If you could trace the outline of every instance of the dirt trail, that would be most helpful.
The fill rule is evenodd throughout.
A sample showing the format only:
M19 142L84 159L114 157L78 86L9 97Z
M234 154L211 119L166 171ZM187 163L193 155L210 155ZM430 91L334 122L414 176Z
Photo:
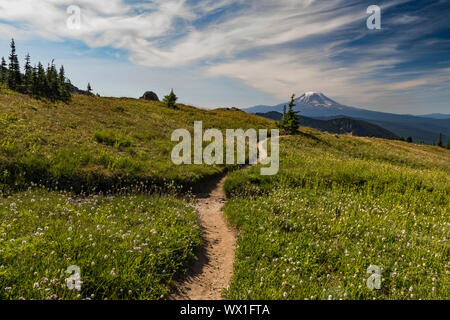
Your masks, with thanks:
M218 181L211 182L210 185L205 187L206 193L197 195L198 199L196 205L200 222L203 229L203 237L204 247L197 260L182 284L178 286L175 293L169 299L176 300L221 300L223 290L227 287L233 274L234 257L236 248L236 236L234 231L229 225L222 211L226 198L222 187L227 177L223 177Z
M198 214L199 220L203 230L203 243L204 247L198 257L198 259L190 270L184 282L179 284L174 292L169 299L174 300L220 300L222 297L223 290L227 288L233 275L233 270L236 247L236 233L229 225L222 211L226 198L223 188L226 176L212 181L203 186L203 192L197 194L197 200L196 207ZM267 152L264 147L264 143L269 140L263 140L258 145L259 154L258 161L259 163L267 157Z

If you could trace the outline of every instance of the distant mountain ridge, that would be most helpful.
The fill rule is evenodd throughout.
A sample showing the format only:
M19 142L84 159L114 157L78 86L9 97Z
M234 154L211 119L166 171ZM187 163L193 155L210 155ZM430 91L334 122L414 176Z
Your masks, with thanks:
M430 117L397 114L373 111L363 109L344 105L329 98L322 93L312 92L307 92L295 99L296 106L295 110L300 112L301 115L306 117L323 120L329 120L343 117L366 121L384 128L398 136L405 138L411 136L415 142L423 141L430 144L436 142L441 132L446 142L450 135L450 119L438 119ZM273 111L282 112L284 106L288 103L283 103L275 106L256 106L243 110L249 113L265 113Z
M430 118L435 119L450 119L450 114L433 113L433 114L420 115L420 117Z
M339 118L328 120L321 120L300 116L300 125L313 128L318 130L336 134L350 134L354 136L365 137L374 137L388 139L399 139L399 137L393 133L377 125L365 121L348 118ZM273 111L268 113L257 113L257 115L277 121L281 120L283 114L278 112Z

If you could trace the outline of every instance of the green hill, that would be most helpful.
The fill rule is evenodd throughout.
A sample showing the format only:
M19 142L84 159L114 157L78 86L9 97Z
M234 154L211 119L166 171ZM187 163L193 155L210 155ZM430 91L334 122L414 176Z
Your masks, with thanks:
M109 191L142 183L149 188L162 187L168 181L175 181L176 185L190 186L225 170L224 166L174 166L170 158L172 149L175 144L169 140L174 129L185 128L193 131L194 121L203 121L204 128L265 128L275 126L267 120L238 111L225 109L209 111L198 109L190 106L178 105L178 110L168 109L163 103L125 98L103 98L91 96L74 95L71 103L54 103L35 100L8 90L1 90L0 95L0 168L0 189L21 188L28 186L32 182L79 192L95 190Z

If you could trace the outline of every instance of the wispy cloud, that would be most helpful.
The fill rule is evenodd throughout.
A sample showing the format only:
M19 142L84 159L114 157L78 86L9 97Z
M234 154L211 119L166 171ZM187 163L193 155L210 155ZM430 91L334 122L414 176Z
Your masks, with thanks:
M52 39L69 38L82 40L91 46L112 46L116 48L129 50L132 61L145 66L164 66L169 67L178 66L205 59L232 57L240 52L258 47L279 45L310 36L328 32L364 17L364 12L347 7L336 9L342 1L288 0L273 1L269 0L250 1L246 2L241 0L205 1L192 5L182 0L161 0L146 2L136 5L126 4L123 0L99 1L43 0L39 1L23 0L0 0L1 19L15 23L15 30L25 32L32 36L36 35ZM79 5L82 9L82 25L80 30L69 30L65 24L67 17L66 8L70 5ZM217 20L211 20L205 26L198 28L194 27L192 22L201 19L207 19L212 11L234 5L242 8ZM175 24L177 18L184 22L181 28ZM134 9L145 9L137 15Z

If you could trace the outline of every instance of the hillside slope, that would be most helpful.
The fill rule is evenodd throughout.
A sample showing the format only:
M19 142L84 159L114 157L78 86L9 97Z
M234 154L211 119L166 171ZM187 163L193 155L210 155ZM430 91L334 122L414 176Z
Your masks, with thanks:
M275 177L260 177L257 167L231 173L225 186L229 199L225 209L226 215L239 232L234 276L226 295L228 299L282 300L399 299L449 299L448 260L449 256L450 174L450 151L442 148L381 139L337 136L302 127L303 135L281 138L280 173ZM371 290L367 285L369 266L379 267L382 283L380 290Z
M170 141L172 132L179 128L186 128L192 132L194 121L203 121L204 128L232 129L236 128L266 128L275 126L272 122L240 111L232 110L204 110L189 106L180 105L178 110L169 109L162 103L126 98L103 98L92 96L74 95L73 101L67 104L42 101L32 99L27 96L1 89L0 94L0 172L5 173L0 176L0 186L24 187L33 182L78 191L85 190L111 190L141 183L150 187L161 186L173 180L177 185L192 185L224 170L224 166L205 166L201 165L175 166L171 160L171 150L176 143Z

